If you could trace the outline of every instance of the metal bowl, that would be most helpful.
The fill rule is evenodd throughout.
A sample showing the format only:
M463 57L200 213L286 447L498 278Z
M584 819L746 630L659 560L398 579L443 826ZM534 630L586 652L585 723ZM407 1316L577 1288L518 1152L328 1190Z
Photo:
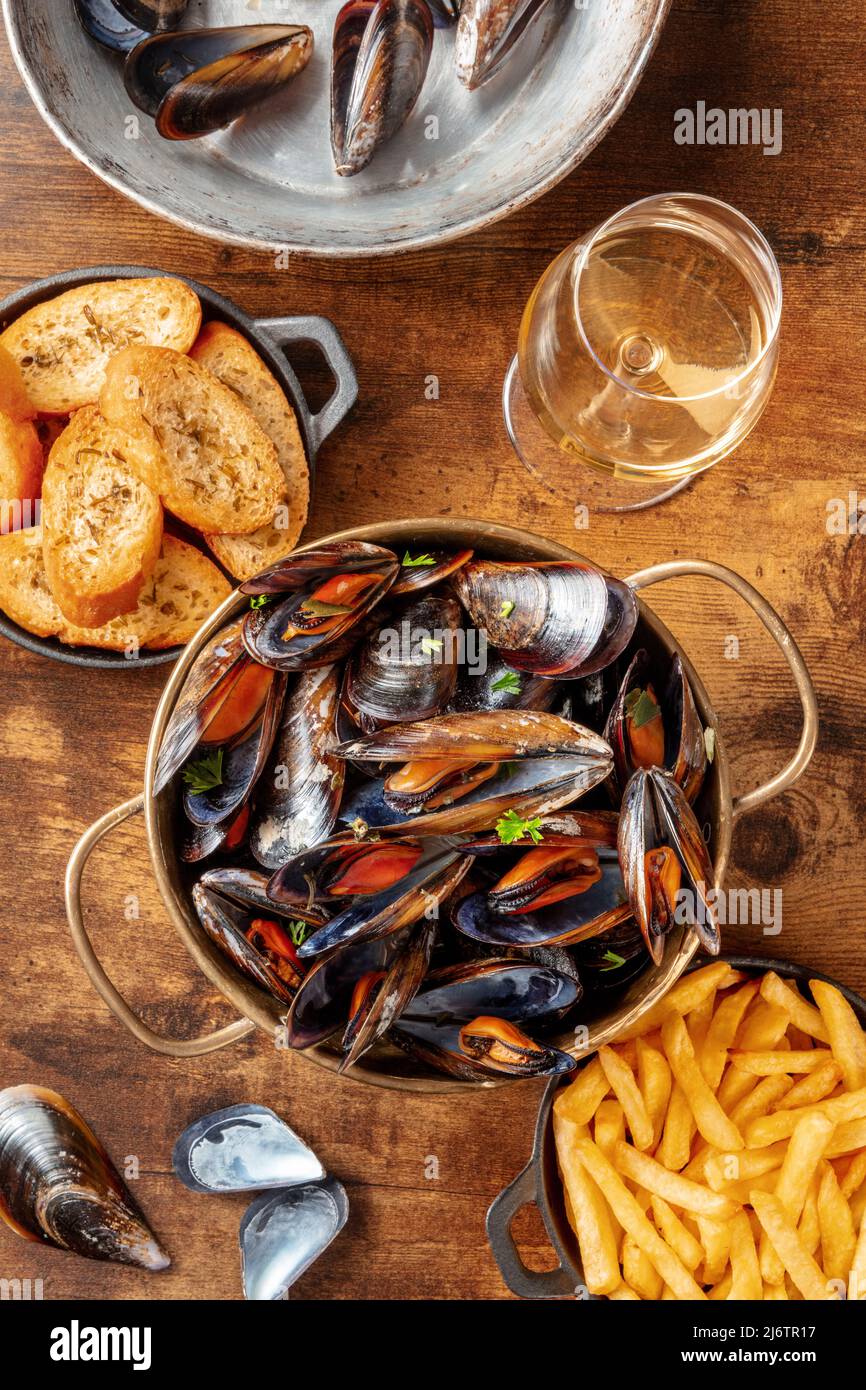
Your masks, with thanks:
M140 1040L156 1050L173 1056L196 1055L222 1047L259 1027L273 1040L285 1010L268 994L243 978L207 938L194 912L189 891L189 875L176 854L175 797L171 788L156 797L152 791L157 758L164 732L189 668L211 635L249 604L249 599L237 593L227 599L187 647L169 679L153 720L141 794L106 814L85 833L70 858L66 881L67 912L75 944L90 979L112 1011ZM90 853L109 830L144 810L149 850L159 890L173 924L194 960L212 983L244 1017L210 1036L181 1042L159 1036L137 1016L108 979L87 937L81 900L81 876ZM801 775L811 758L818 730L815 691L793 638L777 614L748 582L724 567L705 561L678 561L659 565L629 578L635 590L677 575L705 575L730 586L745 600L778 643L792 671L803 708L803 727L799 748L783 770L763 786L735 800L731 797L728 757L707 692L695 670L666 627L642 602L640 606L640 640L652 651L668 659L679 650L704 724L716 730L716 752L695 810L706 833L719 885L727 869L734 819L787 788ZM345 532L327 539L371 541L403 551L474 548L481 554L508 559L574 559L575 551L522 530L471 520L434 518L379 524ZM697 949L695 935L681 928L668 935L662 966L637 978L607 1011L588 1019L590 1048L611 1040L652 1006L682 974ZM379 1085L435 1093L463 1090L469 1083L437 1076L387 1042L372 1049L352 1070L351 1076ZM323 1044L303 1054L335 1072L341 1056L333 1044ZM568 1049L575 1042L570 1032L558 1044Z
M566 1216L562 1182L558 1172L552 1121L552 1106L562 1080L555 1078L545 1088L538 1115L532 1155L526 1167L492 1203L487 1216L487 1230L492 1252L510 1292L527 1299L574 1297L578 1289L585 1287L578 1243ZM537 1273L523 1264L511 1233L511 1226L520 1209L533 1203L537 1206L559 1261L557 1269ZM750 956L722 955L722 959L739 970L755 974L773 970L782 977L794 980L807 991L810 978L825 981L838 988L851 1005L862 1025L866 1026L866 999L831 977L795 962Z
M97 175L153 212L220 241L337 256L368 255L437 244L484 226L521 207L553 186L588 155L629 103L663 26L670 0L612 0L580 6L573 0L554 0L502 72L478 93L465 92L452 70L453 33L438 32L430 71L418 107L404 129L363 174L344 180L334 174L329 138L329 68L331 35L340 0L263 0L256 10L233 0L193 0L184 23L191 26L287 20L312 26L317 47L309 66L272 104L213 137L181 144L162 141L146 116L130 138L131 105L123 86L119 60L92 42L78 26L72 4L49 0L2 0L12 53L36 106L59 140Z
M358 383L352 362L335 326L327 318L316 316L295 316L255 319L220 294L187 277L175 277L185 279L201 300L206 320L215 317L240 331L260 354L280 384L297 414L313 482L316 456L321 444L346 416L358 397ZM121 653L67 646L54 639L34 636L0 612L0 633L27 650L62 663L91 668L142 669L176 661L180 647L154 652L141 651L133 661ZM109 265L70 270L32 283L0 301L0 332L29 309L68 290L96 281L161 276L169 272L147 267ZM318 413L311 412L299 381L286 356L285 349L295 343L314 343L323 355L334 377L335 387L330 399Z

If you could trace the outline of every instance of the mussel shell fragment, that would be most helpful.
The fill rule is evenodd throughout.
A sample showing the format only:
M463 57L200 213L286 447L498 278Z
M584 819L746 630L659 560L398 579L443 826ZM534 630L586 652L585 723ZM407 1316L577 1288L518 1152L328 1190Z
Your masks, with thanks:
M393 596L414 595L423 590L438 585L455 573L473 558L474 551L466 549L455 553L436 551L420 551L416 556L406 551L403 558L398 578L391 591Z
M299 852L329 837L336 820L345 777L345 764L332 754L338 740L335 727L339 696L337 667L327 666L299 674L287 697L280 726L265 769L257 784L249 843L256 860L273 871Z
M204 1116L190 1125L179 1137L174 1146L172 1162L175 1175L188 1189L205 1194L264 1190L320 1181L326 1172L312 1150L268 1107L246 1103L226 1108Z
M88 36L104 47L114 52L123 53L129 52L147 37L146 31L124 17L114 0L74 0L74 8L78 21Z
M456 38L455 61L458 78L472 91L494 76L510 55L515 44L546 5L547 0L463 0Z
M97 1137L76 1110L61 1095L41 1087L22 1085L0 1091L0 1215L13 1230L28 1240L47 1243L90 1259L115 1262L158 1272L170 1264Z
M183 802L185 814L194 825L203 826L222 825L235 816L246 805L267 762L280 720L286 689L286 675L274 672L260 724L246 738L223 751L221 783L205 791L195 791L189 786L184 790Z
M260 949L250 936L259 914L247 911L198 882L192 889L193 904L200 923L208 936L222 953L248 978L283 1004L290 1004L301 977L301 970L290 961L283 961L275 957L273 953Z
M512 667L548 677L585 676L608 666L621 654L634 633L638 615L636 598L629 587L587 562L576 560L533 564L474 560L457 572L452 583L475 624Z
M277 1193L264 1193L253 1201L240 1223L240 1241L245 1299L256 1301L271 1301L283 1299L291 1287L327 1248L347 1223L349 1209L348 1199L342 1185L331 1176L324 1181L292 1187Z
M163 33L175 29L183 17L189 5L189 0L113 0L115 7L123 16L142 30L152 34Z
M459 606L454 600L424 596L400 611L394 612L388 622L364 641L351 661L346 674L345 695L352 708L376 723L409 722L434 716L446 708L453 695L457 680Z
M352 0L339 12L334 29L333 51L331 136L336 172L344 176L356 175L369 164L379 149L397 133L414 109L426 77L433 45L433 20L426 0L380 0L369 12L359 41L360 23L369 7Z
M679 862L683 887L691 898L691 908L687 904L683 919L693 926L705 950L714 955L720 951L719 922L711 894L714 887L714 869L699 825L683 791L670 775L659 769L638 769L625 788L620 816L618 846L623 878L633 912L655 964L661 964L664 947L664 932L672 923L660 924L647 889L646 856L651 851L667 846Z
M362 997L349 1019L342 1043L344 1054L339 1070L344 1071L356 1063L360 1058L396 1021L420 988L428 969L436 932L436 920L426 919L418 923L388 970L374 986L362 992Z

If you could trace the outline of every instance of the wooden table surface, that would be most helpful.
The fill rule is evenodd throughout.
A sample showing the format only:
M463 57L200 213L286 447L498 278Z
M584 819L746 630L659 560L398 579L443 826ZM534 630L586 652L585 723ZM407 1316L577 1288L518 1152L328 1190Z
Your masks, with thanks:
M665 558L697 556L724 562L758 586L789 624L815 677L821 707L821 741L811 769L795 789L739 823L729 883L783 889L783 931L769 938L757 927L730 928L725 945L805 961L866 989L866 941L862 897L866 778L864 774L864 541L827 533L827 504L863 484L864 162L860 137L864 83L853 59L864 25L860 0L843 0L816 13L789 0L675 0L669 22L638 95L612 133L576 173L521 214L441 251L345 264L299 259L277 272L270 257L222 247L176 229L108 190L56 144L32 107L5 48L0 56L0 293L62 269L109 261L147 263L196 277L258 314L319 313L335 319L357 364L363 395L351 419L322 451L308 538L373 520L439 513L512 522L569 543L621 575ZM0 1230L0 1277L42 1277L46 1298L239 1298L237 1227L246 1203L191 1195L170 1174L172 1141L193 1117L243 1099L270 1104L289 1119L347 1186L352 1210L347 1230L295 1289L294 1296L316 1298L501 1298L507 1295L484 1239L486 1206L527 1159L539 1090L529 1083L470 1098L417 1098L335 1080L299 1056L278 1053L261 1037L197 1061L171 1061L146 1052L111 1018L90 987L72 949L61 895L65 860L84 827L139 789L149 727L165 672L94 673L51 664L5 643L0 654L3 859L0 1084L37 1083L61 1090L85 1113L117 1160L138 1159L137 1195L174 1258L170 1272L152 1277L31 1246ZM738 454L663 508L620 519L595 517L588 532L574 533L569 506L554 504L515 461L502 429L498 397L525 299L548 260L583 231L634 198L675 188L703 191L735 203L767 233L782 267L785 297L780 372L769 410ZM651 603L691 653L720 715L738 791L764 780L788 758L799 736L799 706L787 668L763 629L729 591L703 581L682 579L652 591ZM168 925L151 879L142 825L134 822L117 832L95 859L86 881L89 927L113 977L152 1026L190 1036L229 1020L229 1009L197 973ZM703 99L710 105L783 108L782 155L766 158L758 147L681 147L673 142L674 111ZM526 1213L517 1226L526 1260L537 1269L552 1263L537 1215ZM128 893L140 896L140 921L123 917ZM440 377L441 399L425 400L425 377ZM739 658L725 659L725 637L739 637Z

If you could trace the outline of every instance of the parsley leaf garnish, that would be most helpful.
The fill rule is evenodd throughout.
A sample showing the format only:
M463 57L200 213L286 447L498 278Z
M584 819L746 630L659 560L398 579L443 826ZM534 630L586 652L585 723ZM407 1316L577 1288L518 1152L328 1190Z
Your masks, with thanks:
M401 563L403 567L415 568L420 567L430 567L435 566L436 562L435 558L428 554L423 554L415 558L411 557L410 553L407 551L404 556Z
M353 608L349 606L325 602L310 597L300 605L301 611L310 616L317 617L343 616L354 612Z
M261 609L271 601L271 596L264 594L253 596L250 600L250 609L255 610Z
M511 615L515 607L515 602L507 600L502 603L500 610L500 617L503 619L508 619Z
M204 793L221 785L223 781L223 748L220 747L196 762L190 762L183 770L183 780L194 794Z
M611 950L607 950L603 958L608 963L601 968L601 974L619 968L626 963L624 958Z
M492 692L503 692L512 695L517 695L521 692L522 686L520 677L516 672L509 671L500 676L490 687Z
M431 655L442 650L444 643L440 640L431 638L426 636L421 638L420 644L421 650L424 654Z
M633 689L627 693L625 701L625 711L637 730L661 715L658 705L647 690Z
M523 819L515 810L509 810L496 822L496 831L502 844L510 844L527 837L535 844L539 844L543 839L542 823L540 817L529 819Z
M293 945L298 946L302 945L312 931L310 924L300 920L295 919L287 923L287 930Z

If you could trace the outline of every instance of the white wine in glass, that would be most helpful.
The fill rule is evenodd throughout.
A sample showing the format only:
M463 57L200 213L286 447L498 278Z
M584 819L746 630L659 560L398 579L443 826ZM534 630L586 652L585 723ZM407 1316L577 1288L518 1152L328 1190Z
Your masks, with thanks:
M756 423L768 400L777 366L781 291L779 270L769 245L754 225L728 205L699 195L675 194L645 199L620 212L554 260L533 292L522 319L518 351L506 381L505 415L512 442L527 466L557 493L615 510L650 505L735 450Z

